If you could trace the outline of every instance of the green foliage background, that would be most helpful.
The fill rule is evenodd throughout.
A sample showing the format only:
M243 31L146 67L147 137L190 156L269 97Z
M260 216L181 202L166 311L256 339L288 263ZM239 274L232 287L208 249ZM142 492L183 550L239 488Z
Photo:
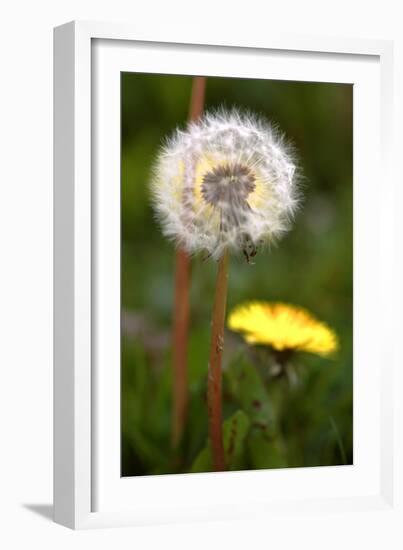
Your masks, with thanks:
M303 175L303 204L292 229L278 245L269 252L258 253L254 265L248 265L242 256L231 258L228 308L249 299L283 301L305 307L336 330L341 342L341 350L333 360L306 355L296 358L299 380L297 387L291 389L285 379L273 379L268 376L269 357L264 350L248 350L236 335L227 333L224 360L224 427L227 456L231 469L247 469L352 464L352 299L353 295L352 86L339 84L208 78L206 108L239 106L261 114L279 126L296 146ZM170 435L171 413L171 332L174 248L162 236L151 209L148 185L153 160L164 137L176 127L186 123L191 89L191 77L122 73L122 204L122 352L121 363L122 385L122 476L210 470L210 460L207 442L206 381L209 344L210 318L216 268L215 261L193 260L191 299L192 316L189 362L191 400L187 429L181 449L171 452Z

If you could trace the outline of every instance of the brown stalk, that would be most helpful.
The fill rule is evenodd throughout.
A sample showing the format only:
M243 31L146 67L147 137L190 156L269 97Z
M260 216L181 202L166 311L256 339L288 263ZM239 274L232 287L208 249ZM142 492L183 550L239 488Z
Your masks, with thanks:
M228 270L229 258L228 251L225 251L219 261L212 317L212 326L210 355L208 371L208 402L209 434L212 452L213 464L214 471L223 471L226 469L223 443L222 426L222 360L224 340L224 329L226 309L228 278Z
M190 312L189 299L190 277L190 258L184 250L178 248L175 259L175 271L173 345L173 409L172 432L172 442L174 447L178 446L182 438L186 422L188 406L187 355L187 346L189 330ZM203 112L205 96L206 77L195 76L193 79L188 121L197 120Z

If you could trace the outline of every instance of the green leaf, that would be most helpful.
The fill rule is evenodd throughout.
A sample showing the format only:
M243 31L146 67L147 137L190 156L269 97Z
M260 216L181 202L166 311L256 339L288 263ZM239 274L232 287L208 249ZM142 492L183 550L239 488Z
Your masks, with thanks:
M242 468L244 452L244 442L250 426L250 421L246 414L242 411L238 410L223 423L223 440L227 469L234 470ZM193 473L212 471L212 461L211 448L208 442L206 447L200 452L194 461L190 471Z
M208 443L207 446L200 451L193 463L189 472L194 473L207 472L212 471L212 462L211 449Z
M242 410L238 410L228 419L224 422L223 431L224 449L227 467L230 470L235 470L240 468L242 464L242 460L244 452L244 442L250 426L250 421L247 415Z
M283 468L287 467L286 451L282 439L278 436L272 436L263 428L257 427L255 426L250 430L247 441L247 457L250 469L260 469Z
M255 366L249 363L242 354L237 359L232 362L225 374L229 390L238 405L247 415L253 424L259 426L267 431L272 435L275 431L275 419L270 398L262 380Z

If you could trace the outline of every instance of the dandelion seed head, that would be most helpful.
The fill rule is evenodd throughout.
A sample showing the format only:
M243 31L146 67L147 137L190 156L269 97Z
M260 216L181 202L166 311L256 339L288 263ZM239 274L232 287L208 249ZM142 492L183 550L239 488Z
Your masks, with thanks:
M189 123L185 130L178 129L166 142L160 152L154 169L151 187L155 210L164 233L189 253L204 251L217 259L225 249L240 250L248 257L253 256L259 246L275 241L288 229L298 203L297 176L296 163L292 149L278 131L268 123L248 113L221 110L206 114L196 122Z

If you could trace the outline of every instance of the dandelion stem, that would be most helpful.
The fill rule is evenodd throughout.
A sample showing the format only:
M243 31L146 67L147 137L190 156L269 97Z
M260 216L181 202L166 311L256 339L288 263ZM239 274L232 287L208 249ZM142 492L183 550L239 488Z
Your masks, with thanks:
M205 97L206 77L198 76L193 77L192 90L192 94L190 103L189 114L189 120L194 121L198 119L202 114L204 107Z
M224 339L224 329L227 295L229 254L225 251L219 261L212 318L212 326L210 356L208 372L208 402L209 434L212 452L214 471L225 471L225 461L222 431L222 359Z
M189 296L190 278L190 258L184 250L178 249L176 253L175 262L174 318L173 337L173 409L172 432L172 442L174 447L178 446L181 440L186 422L188 405L187 358L187 346L190 316ZM203 113L206 81L206 77L193 77L192 92L189 111L189 120L197 120Z
M187 253L180 249L176 251L175 266L175 304L174 325L173 348L173 367L174 371L173 384L173 415L172 438L173 446L176 447L180 442L183 432L187 414L188 400L187 365L187 344L190 314L189 301L190 265L190 260Z

